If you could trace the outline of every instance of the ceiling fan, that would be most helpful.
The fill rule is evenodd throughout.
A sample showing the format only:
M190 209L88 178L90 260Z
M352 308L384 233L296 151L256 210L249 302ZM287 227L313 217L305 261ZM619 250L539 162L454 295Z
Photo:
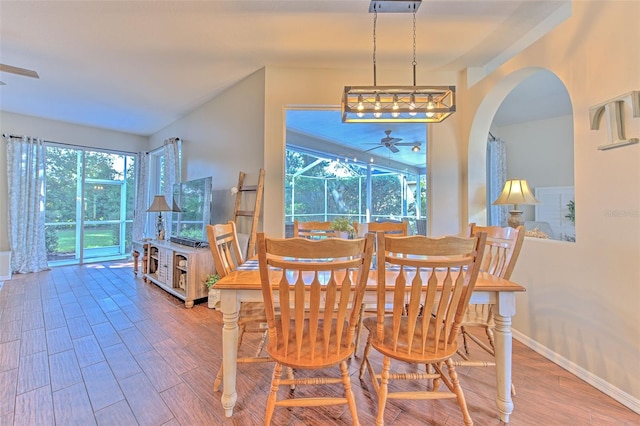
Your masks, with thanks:
M39 78L38 72L28 69L22 68L0 63L0 72L4 72L11 73L18 75L30 77L35 78ZM7 83L0 81L0 85L4 85Z
M413 146L412 151L416 152L420 150L421 142L399 142L403 140L401 138L391 137L390 134L393 130L385 130L386 137L383 137L380 141L380 145L365 151L366 152L374 150L378 148L384 147L395 153L399 152L398 146Z

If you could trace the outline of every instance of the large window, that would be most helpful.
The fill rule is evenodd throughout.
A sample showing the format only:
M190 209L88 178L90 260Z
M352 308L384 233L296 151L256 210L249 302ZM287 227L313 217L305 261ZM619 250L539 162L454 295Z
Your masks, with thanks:
M322 158L298 148L291 146L286 149L285 206L286 224L292 224L294 220L305 221L330 221L338 217L345 217L360 222L392 220L408 220L414 233L418 232L420 212L426 210L426 181L424 176L384 168L370 164L351 163L334 159Z
M427 191L426 176L426 125L422 123L415 124L399 123L370 123L346 124L341 122L339 110L287 110L286 125L285 223L289 236L293 221L330 221L337 217L345 217L359 222L401 220L408 220L411 233L426 234Z
M46 156L46 186L45 225L46 245L49 262L54 265L64 263L81 263L88 260L99 260L126 256L131 250L131 230L134 210L135 156L131 154L99 151L53 144L48 144Z

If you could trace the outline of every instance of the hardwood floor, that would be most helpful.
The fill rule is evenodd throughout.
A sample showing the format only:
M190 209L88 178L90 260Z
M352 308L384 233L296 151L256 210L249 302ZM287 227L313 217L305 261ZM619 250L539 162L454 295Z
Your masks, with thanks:
M63 267L36 274L16 275L0 289L0 425L262 425L272 364L246 364L239 366L238 385L239 398L233 418L225 418L218 393L213 393L212 386L221 361L221 314L202 303L186 310L183 303L154 285L134 276L131 263L113 263ZM513 377L517 390L510 425L639 425L640 416L514 340L514 358ZM390 425L462 425L462 417L454 400L438 401L389 401L384 421ZM477 425L499 425L495 403L495 377L493 368L458 368L471 415ZM276 408L273 425L351 425L349 410L345 407ZM350 369L361 425L373 425L376 413L376 401L369 377L358 380L359 359L351 359ZM243 348L250 348L257 343L258 336L247 336ZM326 390L341 392L341 385ZM305 388L299 386L295 393L304 394Z

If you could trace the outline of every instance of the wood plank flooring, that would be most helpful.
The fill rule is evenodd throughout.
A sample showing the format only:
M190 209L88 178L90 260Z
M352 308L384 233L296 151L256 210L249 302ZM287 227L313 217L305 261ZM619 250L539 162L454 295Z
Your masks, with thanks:
M239 398L233 418L226 418L220 403L221 392L214 393L212 387L221 359L221 313L206 307L206 301L187 310L181 301L133 274L131 262L111 263L61 267L35 274L16 275L0 289L0 425L262 425L272 364L245 364L239 366L238 385ZM514 340L513 377L517 390L510 425L639 425L640 416ZM384 422L389 425L463 425L455 400L436 401L389 401ZM493 368L458 368L471 414L476 425L500 425L495 404L495 373ZM350 425L352 420L347 407L336 407L276 409L273 425ZM350 361L351 376L361 424L374 425L377 404L369 377L358 379L359 357ZM242 350L249 350L257 344L258 335L247 335ZM325 392L342 392L338 384ZM296 394L306 395L305 387L297 387Z

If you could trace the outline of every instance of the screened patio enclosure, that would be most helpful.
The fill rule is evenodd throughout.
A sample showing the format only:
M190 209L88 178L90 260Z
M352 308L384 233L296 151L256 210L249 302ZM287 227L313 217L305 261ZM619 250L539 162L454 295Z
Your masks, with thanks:
M340 158L324 153L315 152L288 144L286 154L285 201L285 222L287 226L287 235L292 234L291 226L294 220L303 221L330 221L338 217L345 217L352 221L364 222L379 221L395 221L408 220L410 233L426 234L426 218L424 214L427 200L425 175L384 167L377 164L360 162L351 158Z

